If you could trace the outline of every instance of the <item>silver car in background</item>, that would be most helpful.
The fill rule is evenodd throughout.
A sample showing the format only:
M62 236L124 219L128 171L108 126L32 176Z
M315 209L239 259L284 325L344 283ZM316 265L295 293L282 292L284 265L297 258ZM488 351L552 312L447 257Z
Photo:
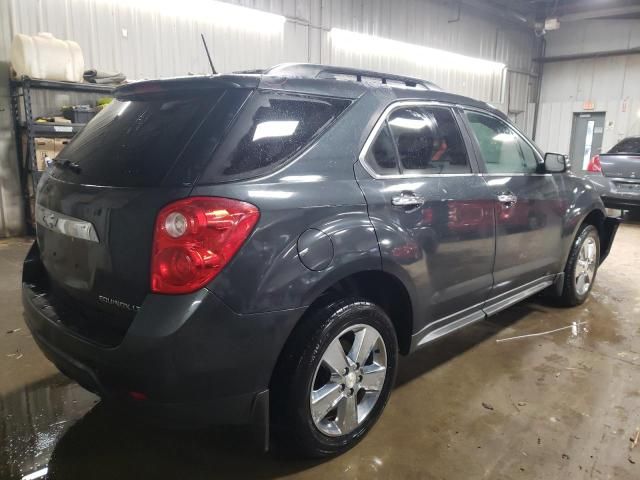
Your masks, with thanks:
M640 211L640 136L634 136L623 139L606 153L602 153L594 156L589 163L587 169L588 177L600 191L603 202L607 208Z

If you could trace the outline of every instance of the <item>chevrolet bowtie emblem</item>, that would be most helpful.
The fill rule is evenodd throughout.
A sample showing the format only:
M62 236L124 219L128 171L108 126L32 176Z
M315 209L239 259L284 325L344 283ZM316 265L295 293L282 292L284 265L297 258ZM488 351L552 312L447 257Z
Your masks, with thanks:
M49 209L38 204L36 206L36 221L38 225L63 235L93 242L100 243L94 227L91 222L72 217Z
M58 216L53 213L45 213L42 218L43 224L48 227L48 228L53 229L55 228L58 222Z

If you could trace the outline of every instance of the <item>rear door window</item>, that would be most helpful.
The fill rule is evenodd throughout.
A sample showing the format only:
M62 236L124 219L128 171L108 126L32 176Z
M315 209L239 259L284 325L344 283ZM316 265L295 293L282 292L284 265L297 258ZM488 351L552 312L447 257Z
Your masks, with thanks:
M366 162L378 175L394 175L399 173L397 162L397 158L396 147L386 122L379 131L375 140L371 145L366 154Z
M445 108L429 107L412 107L398 109L392 112L387 120L396 144L400 160L401 173L408 174L436 174L469 173L471 169L463 139L451 110Z
M313 142L346 108L350 104L349 100L315 96L299 95L271 92L255 92L240 113L198 183L204 184L255 176L269 172L283 164Z
M159 92L136 97L116 99L93 119L86 126L59 155L51 172L54 177L70 182L106 186L131 187L143 187L160 185L176 163L182 152L208 116L213 113L226 92L223 88L186 92ZM238 111L240 99L236 102L226 103L226 107ZM185 180L181 178L175 182L168 178L169 184ZM217 128L222 130L225 126L218 122Z
M463 138L451 109L444 107L413 106L399 108L392 111L385 120L379 132L366 153L365 160L367 166L379 175L393 175L397 174L416 175L439 174L463 174L471 172L471 167Z

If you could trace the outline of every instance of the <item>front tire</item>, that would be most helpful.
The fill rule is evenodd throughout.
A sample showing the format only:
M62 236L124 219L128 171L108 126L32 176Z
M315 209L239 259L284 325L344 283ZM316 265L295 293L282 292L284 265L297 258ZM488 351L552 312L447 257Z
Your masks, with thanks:
M297 327L287 345L276 368L272 381L274 433L276 442L305 456L318 458L341 453L353 447L372 428L385 406L395 379L398 350L395 330L389 318L379 306L362 299L350 298L336 301L312 313Z
M593 225L583 225L580 229L574 241L565 269L564 285L560 299L561 304L568 306L576 306L582 304L588 297L593 286L599 264L600 256L600 243L598 231Z

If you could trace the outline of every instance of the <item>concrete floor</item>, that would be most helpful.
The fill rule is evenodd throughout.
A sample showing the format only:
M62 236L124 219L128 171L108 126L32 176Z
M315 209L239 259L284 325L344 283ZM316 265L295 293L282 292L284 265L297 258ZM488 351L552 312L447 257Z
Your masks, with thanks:
M48 467L49 478L73 479L286 478L531 479L640 478L640 446L632 447L640 422L640 224L630 222L621 227L611 255L599 273L592 297L585 305L572 309L556 309L539 297L461 331L402 362L398 382L382 418L366 438L349 453L325 462L300 462L258 453L243 446L244 434L224 429L202 432L173 431L147 426L100 405L98 399L58 373L38 350L23 323L19 294L20 265L31 241L25 240L0 240L0 464L0 479L15 479ZM499 342L503 339L570 326L575 322L577 326L548 334Z

